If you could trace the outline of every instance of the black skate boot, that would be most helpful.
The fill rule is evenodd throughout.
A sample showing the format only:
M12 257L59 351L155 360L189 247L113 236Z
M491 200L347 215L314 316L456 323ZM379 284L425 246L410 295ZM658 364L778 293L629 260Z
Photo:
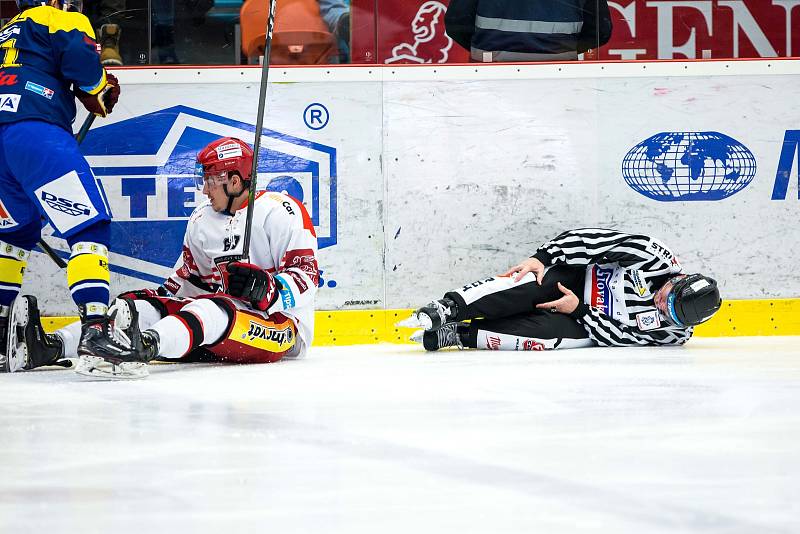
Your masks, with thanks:
M447 323L437 330L420 330L411 335L411 340L418 343L422 343L425 351L436 351L442 348L457 346L460 350L464 348L461 335L463 331L465 334L469 327L468 323L461 322L453 323Z
M156 357L159 351L159 341L157 333L150 331L140 332L138 321L138 314L132 300L118 298L110 315L84 323L78 353L80 358L75 371L79 374L95 378L116 379L138 379L148 376L147 363ZM128 324L115 325L115 319L119 315L121 320L127 314L130 319Z
M23 295L17 298L13 305L9 319L8 330L7 359L9 364L6 372L14 372L20 370L28 370L43 366L54 365L68 368L72 366L72 362L64 357L64 350L62 340L56 335L46 334L41 324L41 319L36 296Z
M456 303L452 300L447 298L443 298L432 302L418 309L412 313L411 317L405 320L398 322L396 326L415 328L421 328L425 330L437 330L445 324L457 316L458 311Z

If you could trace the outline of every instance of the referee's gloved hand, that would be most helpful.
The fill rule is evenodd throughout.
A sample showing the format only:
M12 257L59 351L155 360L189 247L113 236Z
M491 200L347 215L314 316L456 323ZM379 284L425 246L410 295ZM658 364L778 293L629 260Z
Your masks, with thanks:
M227 281L226 286L228 294L249 303L256 309L265 311L277 300L277 289L275 280L273 276L256 265L240 262L234 262L227 265Z

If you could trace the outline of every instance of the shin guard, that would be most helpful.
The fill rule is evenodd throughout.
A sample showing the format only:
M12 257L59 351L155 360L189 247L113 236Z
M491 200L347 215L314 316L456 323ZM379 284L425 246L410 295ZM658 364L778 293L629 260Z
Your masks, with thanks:
M101 316L105 314L108 308L110 278L108 260L108 250L104 245L92 242L77 242L72 247L72 251L67 270L68 285L74 302L86 309L86 317Z
M5 306L9 306L15 299L20 291L27 262L31 252L4 242L0 241L0 305Z

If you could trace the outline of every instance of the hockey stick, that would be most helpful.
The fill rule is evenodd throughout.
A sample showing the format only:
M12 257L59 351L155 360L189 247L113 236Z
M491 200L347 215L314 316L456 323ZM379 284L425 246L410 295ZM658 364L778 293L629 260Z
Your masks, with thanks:
M259 99L254 144L254 153L251 174L251 180L249 189L245 228L243 240L242 260L249 263L249 247L251 236L257 181L257 173L260 144L265 110L272 38L276 5L276 0L271 0L269 13L267 21L266 40L261 75Z
M40 239L38 243L39 248L60 268L63 269L67 267L67 263L59 256L55 252L43 239ZM89 114L82 124L81 127L76 135L77 144L80 145L86 136L96 117L93 113L89 113Z

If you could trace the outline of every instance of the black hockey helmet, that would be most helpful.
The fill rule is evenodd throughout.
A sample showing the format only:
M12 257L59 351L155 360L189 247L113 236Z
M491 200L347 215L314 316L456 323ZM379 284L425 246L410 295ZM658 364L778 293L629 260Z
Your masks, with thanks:
M674 284L667 297L667 307L670 320L679 326L695 326L708 320L720 309L722 301L715 279L699 274L691 274L687 276L676 277L669 281Z

